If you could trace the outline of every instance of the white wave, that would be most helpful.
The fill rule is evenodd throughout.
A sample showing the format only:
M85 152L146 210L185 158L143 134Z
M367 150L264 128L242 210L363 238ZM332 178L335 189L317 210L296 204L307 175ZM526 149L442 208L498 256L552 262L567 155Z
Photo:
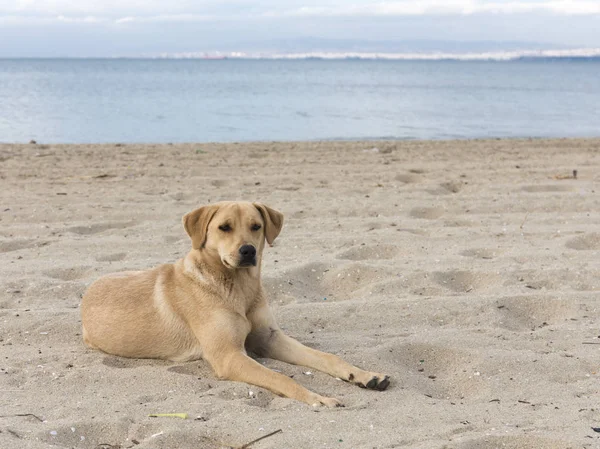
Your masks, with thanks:
M378 59L401 60L487 60L507 61L525 58L562 58L585 57L600 57L600 48L594 49L560 50L532 50L510 51L484 52L454 53L437 52L417 53L326 53L317 52L311 53L277 54L270 56L276 59L305 59L310 58L333 59Z
M306 59L323 59L330 60L353 59L400 60L447 60L470 61L508 61L526 58L589 58L600 57L600 48L583 48L579 49L537 50L524 50L456 53L438 52L388 53L380 52L311 52L289 53L257 53L235 52L192 52L168 54L160 54L158 58L191 59L287 59L291 60Z

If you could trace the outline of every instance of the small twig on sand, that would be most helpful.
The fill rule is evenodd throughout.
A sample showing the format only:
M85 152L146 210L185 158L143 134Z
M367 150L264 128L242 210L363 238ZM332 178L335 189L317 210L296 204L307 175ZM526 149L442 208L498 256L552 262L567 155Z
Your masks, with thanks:
M558 174L553 177L554 179L559 180L577 179L578 172L577 170L573 170L571 175Z
M582 342L582 344L587 345L600 345L600 342Z
M524 220L523 221L520 226L520 229L523 229L525 223L529 215L529 211L525 216Z
M248 448L255 443L279 433L282 432L282 429L279 429L275 431L256 439L239 447L239 449L246 449Z
M36 415L31 413L25 413L23 414L5 415L0 416L0 418L13 417L25 417L29 416L33 417L39 421L44 423L43 419L42 419Z
M160 417L171 417L176 418L185 419L189 418L187 413L157 413L153 414L150 414L147 416L155 418Z
M22 439L22 436L20 435L16 432L10 429L6 429L8 430L6 431L17 438Z

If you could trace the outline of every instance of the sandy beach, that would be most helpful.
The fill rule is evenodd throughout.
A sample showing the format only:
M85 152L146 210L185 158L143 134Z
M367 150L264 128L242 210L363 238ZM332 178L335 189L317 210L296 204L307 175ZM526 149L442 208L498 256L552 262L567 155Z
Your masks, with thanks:
M434 142L339 142L142 145L0 145L0 448L236 448L281 428L281 432L254 444L250 448L400 448L432 449L521 448L555 449L600 447L600 377L600 139L560 140L489 140ZM264 250L263 281L280 325L289 334L311 347L336 354L359 367L392 375L392 383L386 392L368 391L305 368L259 358L260 362L293 378L313 391L342 400L345 409L314 408L250 385L217 380L204 361L184 363L119 358L85 348L81 338L79 303L87 286L104 273L144 269L182 258L191 246L180 217L203 204L237 199L261 201L285 213L285 226L274 247ZM189 419L147 417L152 413L188 413Z

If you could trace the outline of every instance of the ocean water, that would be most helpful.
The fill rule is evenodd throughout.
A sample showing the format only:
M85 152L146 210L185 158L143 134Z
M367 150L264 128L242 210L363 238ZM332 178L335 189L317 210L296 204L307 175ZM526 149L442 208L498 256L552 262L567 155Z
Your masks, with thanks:
M133 142L218 142L268 140L371 139L442 139L496 137L551 137L600 136L600 60L543 59L502 62L338 60L157 60L89 59L33 60L0 60L0 142L27 142L33 138L41 143Z

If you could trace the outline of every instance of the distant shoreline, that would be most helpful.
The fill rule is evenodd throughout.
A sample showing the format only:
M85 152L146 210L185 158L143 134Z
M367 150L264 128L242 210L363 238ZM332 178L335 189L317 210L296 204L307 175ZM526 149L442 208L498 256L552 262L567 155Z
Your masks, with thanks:
M8 142L0 141L0 151L13 147L29 147L33 149L49 149L53 147L74 147L78 146L116 148L148 146L155 148L159 147L196 146L225 146L229 147L238 146L275 145L317 145L329 143L336 145L346 144L351 145L365 145L365 152L380 153L378 145L384 147L388 144L408 145L417 144L425 144L438 145L460 143L466 144L504 142L522 143L527 142L534 142L538 144L546 142L550 143L567 142L600 142L600 135L596 136L581 136L547 137L539 136L467 138L414 139L386 138L361 138L353 139L347 138L335 139L295 140L260 140L238 141L201 141L179 142L63 142L50 142L36 141L36 143L26 142Z
M447 52L402 52L398 53L386 52L343 52L321 51L281 53L275 52L257 52L253 53L239 52L201 52L167 53L154 55L89 57L70 56L56 57L0 57L0 60L118 60L195 60L217 61L230 60L283 61L304 60L351 61L355 60L364 61L372 60L377 61L407 61L411 62L428 61L490 62L535 61L570 60L583 61L590 61L600 60L600 48L586 48L582 49L556 50L521 50L455 53Z
M415 62L479 62L500 63L523 62L576 61L600 61L600 55L596 56L577 56L529 57L524 56L520 57L503 59L499 58L464 58L442 57L437 59L433 58L397 58L375 57L342 57L338 58L330 57L307 57L303 58L297 57L248 57L244 58L238 57L209 58L189 57L105 57L73 57L69 56L61 57L0 57L0 61L34 61L38 60L43 61L53 61L70 60L74 61L109 60L113 61L117 60L130 61L205 61L213 63L225 61L255 61L259 62L276 61L346 61L350 62L355 61Z

